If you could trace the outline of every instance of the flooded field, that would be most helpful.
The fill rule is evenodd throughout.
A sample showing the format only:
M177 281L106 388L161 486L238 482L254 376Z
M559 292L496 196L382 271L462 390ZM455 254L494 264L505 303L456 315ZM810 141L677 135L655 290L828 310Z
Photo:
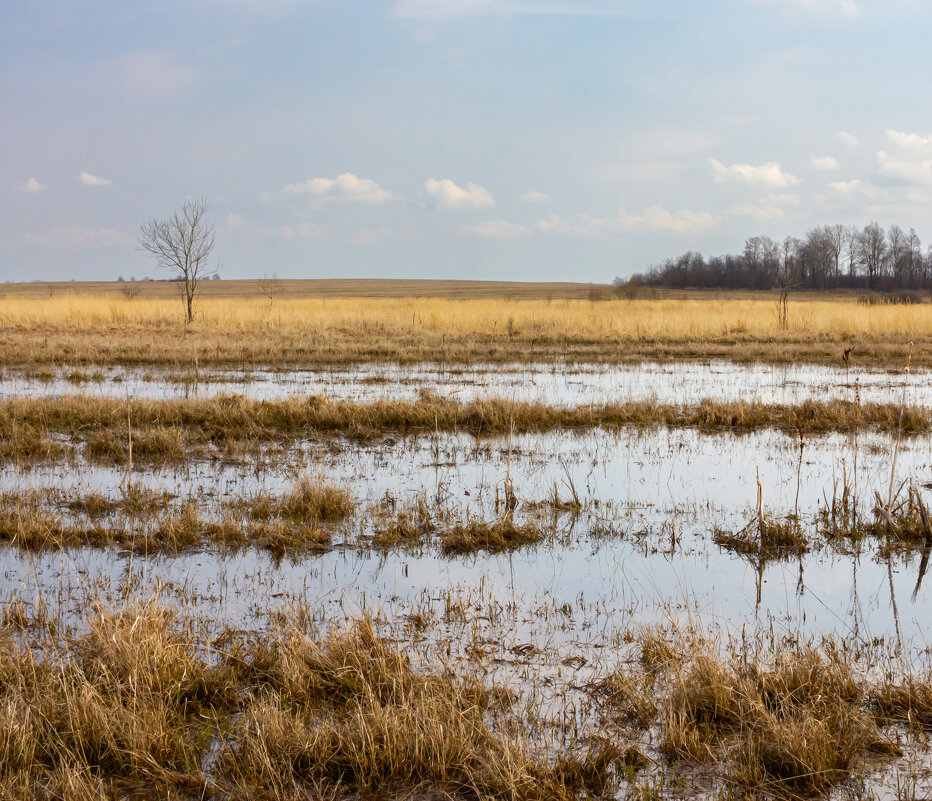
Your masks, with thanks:
M224 663L230 641L246 654L266 637L293 647L296 631L322 649L343 647L369 625L384 646L404 654L415 673L497 687L511 695L507 708L482 717L497 737L514 738L532 765L526 797L717 798L816 795L833 798L924 799L932 771L926 740L932 703L932 590L926 577L932 534L923 528L932 479L932 437L865 430L816 436L765 428L741 434L659 425L480 436L459 432L380 432L368 437L300 436L161 463L92 455L83 439L61 458L8 459L0 465L0 595L6 627L35 649L57 649L63 634L79 644L127 614L160 632L162 610L170 610L191 648ZM435 366L239 376L214 373L194 386L129 371L111 371L94 380L3 376L6 397L79 393L174 398L201 392L276 398L304 392L356 399L415 396L422 387L474 397L511 391L529 403L542 398L571 406L620 397L688 403L698 395L796 403L856 383L863 397L897 403L903 377L878 373L715 365L585 368L565 374L538 368L451 373ZM763 714L755 737L785 739L795 714L826 722L828 714L845 716L821 734L848 732L830 749L852 749L846 760L801 779L806 756L790 764L735 753L747 716ZM221 798L258 780L240 763L245 713L225 708L209 750L228 754L196 775ZM810 701L785 718L766 694L745 709L747 688L788 681L788 654L805 663ZM699 686L715 662L709 693L734 693L741 712L712 725L698 701L650 689L664 671L671 687ZM424 768L424 797L444 786L456 795L511 798L487 776L446 782ZM305 789L326 778L338 798L342 782L313 759L292 778ZM924 375L912 375L908 403L932 402ZM824 672L845 677L835 689L809 687ZM686 729L675 729L664 703ZM823 707L836 690L838 706Z
M806 400L851 399L856 389L863 403L889 403L903 386L903 371L805 364L738 364L724 361L700 362L664 362L607 365L536 363L505 365L377 364L287 371L198 369L164 370L131 368L63 369L41 373L7 370L0 374L0 398L27 397L54 397L79 394L99 397L168 399L205 398L234 394L257 400L278 400L294 396L324 395L330 399L360 402L415 399L423 389L460 402L497 396L524 402L568 406L646 401L674 404L692 403L701 398L717 401L754 401L771 404L795 404ZM908 403L932 407L932 372L915 369L909 384Z

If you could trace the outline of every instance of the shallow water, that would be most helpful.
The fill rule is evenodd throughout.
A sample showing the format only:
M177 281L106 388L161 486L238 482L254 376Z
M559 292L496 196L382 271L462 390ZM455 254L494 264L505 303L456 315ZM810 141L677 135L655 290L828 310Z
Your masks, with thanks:
M0 377L0 397L54 397L77 394L122 398L172 399L237 394L256 399L279 399L291 396L323 395L333 399L369 402L379 399L415 399L423 388L460 401L493 397L566 406L652 400L660 403L687 404L703 399L791 404L810 399L854 399L856 390L863 402L899 403L903 395L904 375L881 370L805 365L736 364L714 360L710 362L648 362L613 365L564 365L560 364L478 365L454 368L433 363L407 366L376 364L308 370L252 370L248 372L205 370L176 372L128 368L110 368L88 372L64 368L42 376L7 370ZM913 371L906 388L907 403L932 407L932 371Z
M533 609L572 607L580 610L565 632L611 632L616 615L645 621L671 615L735 622L772 621L785 629L847 636L898 635L923 648L932 609L932 591L924 583L912 600L921 556L895 558L890 565L875 558L875 544L866 542L859 557L818 548L800 560L767 563L760 571L752 560L723 551L710 541L715 528L738 530L753 517L759 476L766 514L777 517L796 511L811 528L844 469L853 474L854 442L835 434L804 441L801 461L798 439L772 430L740 436L662 429L649 432L561 432L479 440L465 435L392 439L364 447L347 441L342 449L311 442L297 444L289 457L269 468L205 463L135 472L135 482L208 504L265 490L283 492L302 471L348 488L364 511L389 494L402 503L420 496L461 516L495 517L497 491L508 471L524 504L549 498L555 489L565 501L574 488L586 509L580 516L554 515L550 542L505 556L443 557L433 546L416 553L381 553L356 544L371 522L356 519L331 553L284 562L251 550L237 555L204 552L146 560L146 580L176 588L206 601L205 613L219 607L227 624L244 628L275 596L301 598L325 610L409 609L431 594L462 594L513 609L516 619L534 620ZM101 582L113 591L141 557L87 549L31 556L8 548L0 559L0 596L17 589L33 593L36 575L43 593L78 593ZM82 493L98 489L115 496L126 474L118 467L45 465L23 472L7 465L0 473L3 490L54 487ZM888 488L893 440L882 435L861 435L857 449L859 495ZM902 442L896 474L921 482L932 479L932 437L916 437Z

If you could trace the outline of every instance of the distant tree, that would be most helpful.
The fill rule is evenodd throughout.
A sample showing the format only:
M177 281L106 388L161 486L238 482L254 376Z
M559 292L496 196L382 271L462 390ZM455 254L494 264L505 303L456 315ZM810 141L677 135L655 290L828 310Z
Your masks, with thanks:
M151 219L141 225L139 247L154 257L159 268L176 271L185 306L187 323L193 321L193 305L199 282L209 275L208 260L214 248L214 227L205 220L209 203L204 199L196 199L185 202L180 211L165 219Z
M876 222L870 222L860 234L858 241L858 258L868 271L868 288L874 288L877 275L883 275L888 258L886 235L880 225Z
M274 300L281 292L281 282L274 272L271 276L266 275L257 282L261 292L269 301L269 312L271 310Z
M780 326L784 328L788 327L788 299L790 291L798 285L799 279L799 260L798 255L803 245L800 241L791 237L786 237L780 251L780 261L776 276L776 286L779 291L778 304L778 318Z

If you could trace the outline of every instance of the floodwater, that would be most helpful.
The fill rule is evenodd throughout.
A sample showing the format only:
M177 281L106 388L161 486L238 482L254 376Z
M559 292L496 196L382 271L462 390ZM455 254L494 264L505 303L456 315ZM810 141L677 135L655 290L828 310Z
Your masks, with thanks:
M64 368L42 375L8 370L0 374L0 397L55 397L78 394L103 397L168 399L205 398L230 394L269 400L298 396L320 395L333 399L367 402L382 399L411 400L425 388L459 402L494 397L567 406L644 401L685 405L706 398L717 401L759 401L764 403L791 404L810 399L854 399L856 391L862 402L900 402L905 385L907 403L932 407L932 372L915 369L910 377L884 370L803 365L734 364L730 362L643 362L635 364L598 365L530 364L451 367L437 364L399 365L372 364L311 370L192 370L174 371L120 367L89 371Z
M759 478L765 513L776 518L796 512L815 535L819 513L841 489L843 473L855 483L853 438L832 434L804 441L770 429L740 436L681 429L563 432L478 440L463 434L394 438L370 445L303 442L271 467L197 462L178 467L136 470L134 482L209 505L261 491L284 492L302 472L348 488L363 512L348 525L329 554L279 561L253 551L234 554L207 551L146 560L146 580L206 599L205 612L223 611L223 624L245 628L271 597L299 598L327 611L410 609L426 598L455 592L512 608L517 619L533 620L533 609L574 607L580 614L564 631L604 631L610 637L619 614L626 625L672 615L733 622L772 621L789 630L850 636L895 635L923 648L932 609L932 589L923 584L916 590L921 553L887 562L876 557L876 543L865 542L858 553L821 546L800 559L759 564L718 548L710 538L715 529L738 530L753 518ZM363 544L372 522L364 513L389 495L400 505L420 497L461 517L495 518L496 497L508 472L522 501L519 516L556 493L566 501L574 490L585 508L581 515L553 514L548 542L509 555L450 558L429 546L416 553L378 552ZM33 592L36 578L43 593L77 593L102 584L113 590L138 556L86 549L32 556L8 548L0 558L0 596L15 591ZM79 495L97 489L116 497L126 474L121 467L51 464L25 469L7 465L0 473L4 491L51 486ZM889 487L894 442L887 436L863 433L856 443L858 496L867 499ZM897 483L909 476L919 485L932 481L932 437L904 439L897 460Z

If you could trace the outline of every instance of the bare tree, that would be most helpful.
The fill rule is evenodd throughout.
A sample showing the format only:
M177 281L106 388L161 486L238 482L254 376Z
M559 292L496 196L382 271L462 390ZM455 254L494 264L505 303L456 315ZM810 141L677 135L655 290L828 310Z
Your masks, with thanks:
M886 235L878 223L872 222L865 227L858 240L858 257L868 270L868 288L874 288L875 284L874 279L876 275L883 275L885 266L888 260L889 253L887 248Z
M798 265L798 256L802 243L797 239L786 237L782 245L780 263L776 275L776 285L779 292L778 303L778 320L781 328L788 328L788 297L791 289L797 287L799 274Z
M269 310L271 310L274 300L281 292L281 282L275 272L271 276L267 275L257 281L259 288L263 295L269 302Z
M154 257L159 268L176 271L185 304L187 322L193 321L193 304L199 281L209 276L208 260L214 248L214 228L205 220L209 202L201 198L185 202L181 210L165 220L152 218L140 227L139 247Z
M907 236L899 226L895 224L890 227L887 235L888 245L889 259L893 274L900 284L902 281L903 273L908 270L907 250L908 246L908 240Z
M833 279L837 282L840 275L840 262L845 243L845 229L843 225L838 224L824 226L825 233L833 261Z
M913 285L916 280L917 267L921 269L922 262L921 243L920 239L914 228L911 227L907 239L907 266L910 284Z

